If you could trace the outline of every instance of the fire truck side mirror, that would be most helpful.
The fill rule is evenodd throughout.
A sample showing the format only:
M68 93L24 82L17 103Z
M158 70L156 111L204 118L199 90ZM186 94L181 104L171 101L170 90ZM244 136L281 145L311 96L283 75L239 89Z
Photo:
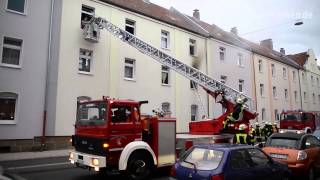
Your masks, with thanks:
M147 104L148 102L148 100L144 100L146 101L139 101L139 106L141 106L143 104Z

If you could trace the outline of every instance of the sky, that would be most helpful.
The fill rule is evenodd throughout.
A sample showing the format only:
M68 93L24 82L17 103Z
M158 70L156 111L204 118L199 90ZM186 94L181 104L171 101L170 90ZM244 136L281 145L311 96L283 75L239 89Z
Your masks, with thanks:
M317 62L320 66L320 0L149 0L151 2L166 8L173 7L183 13L192 16L194 8L200 10L200 19L210 24L214 24L228 32L233 27L237 27L239 35L242 37L257 43L262 40L272 38L274 50L278 51L282 48L284 48L287 54L294 54L307 51L309 49L313 49L318 60ZM301 18L304 24L295 27L294 23Z

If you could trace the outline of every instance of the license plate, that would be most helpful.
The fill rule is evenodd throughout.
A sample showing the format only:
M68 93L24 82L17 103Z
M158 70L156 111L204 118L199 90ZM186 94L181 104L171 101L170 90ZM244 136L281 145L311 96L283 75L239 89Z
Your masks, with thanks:
M288 155L282 154L271 154L269 155L273 158L283 159L287 159Z

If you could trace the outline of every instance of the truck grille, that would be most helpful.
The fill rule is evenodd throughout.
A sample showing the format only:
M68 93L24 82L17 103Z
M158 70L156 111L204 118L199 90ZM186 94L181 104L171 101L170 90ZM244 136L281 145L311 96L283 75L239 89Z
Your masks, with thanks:
M73 146L74 146L76 151L90 154L104 156L107 154L107 151L103 149L102 145L106 141L103 139L89 137L77 136L73 136Z

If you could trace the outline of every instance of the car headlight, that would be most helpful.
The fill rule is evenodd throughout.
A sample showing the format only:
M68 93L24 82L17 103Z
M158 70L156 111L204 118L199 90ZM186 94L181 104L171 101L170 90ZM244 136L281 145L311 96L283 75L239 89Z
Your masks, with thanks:
M74 155L71 151L69 154L69 160L73 160L74 159Z
M93 158L92 161L92 165L97 166L99 165L99 160L95 158Z
M297 156L297 160L305 160L307 157L307 153L304 151L299 151Z

